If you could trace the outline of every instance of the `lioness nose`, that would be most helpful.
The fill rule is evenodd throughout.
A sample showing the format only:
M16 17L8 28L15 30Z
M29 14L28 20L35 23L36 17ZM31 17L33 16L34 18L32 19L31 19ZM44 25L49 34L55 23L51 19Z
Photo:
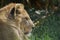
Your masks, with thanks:
M32 27L36 27L35 26L32 20L29 20L30 23L29 23Z

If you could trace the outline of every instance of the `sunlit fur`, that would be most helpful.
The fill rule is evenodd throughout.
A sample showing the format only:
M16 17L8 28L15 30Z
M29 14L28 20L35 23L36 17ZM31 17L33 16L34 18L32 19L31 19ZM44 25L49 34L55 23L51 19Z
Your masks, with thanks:
M11 3L9 4L4 7L0 9L0 40L27 40L26 35L28 35L30 32L31 34L32 28L34 25L27 12L24 8L24 5L20 3L15 4L17 3ZM15 9L13 14L11 14L11 10L14 8ZM4 31L1 31L2 30ZM8 30L9 30L9 31L8 32ZM2 36L4 37L1 37Z

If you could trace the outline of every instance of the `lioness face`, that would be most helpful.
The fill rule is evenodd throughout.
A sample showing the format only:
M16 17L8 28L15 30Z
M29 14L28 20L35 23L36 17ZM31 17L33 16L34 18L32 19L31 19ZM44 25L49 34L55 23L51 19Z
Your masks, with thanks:
M32 31L32 28L34 25L27 12L24 8L23 4L17 4L13 3L13 4L14 5L10 4L1 9L0 10L0 32L1 30L0 35L0 40L28 40L28 37L27 39L26 34L28 34ZM11 5L12 5L12 6L11 7ZM28 36L29 36L30 35L28 35ZM2 36L2 37L1 38L1 36Z
M20 28L23 32L25 35L30 33L32 31L32 27L34 27L34 25L27 12L24 8L23 4L16 4L15 11L15 19L16 19L19 24L20 22Z
M31 18L26 15L23 16L26 16L20 19L22 19L20 23L20 26L22 27L20 27L24 33L25 34L29 34L32 30L32 28L34 25L31 19L29 19Z

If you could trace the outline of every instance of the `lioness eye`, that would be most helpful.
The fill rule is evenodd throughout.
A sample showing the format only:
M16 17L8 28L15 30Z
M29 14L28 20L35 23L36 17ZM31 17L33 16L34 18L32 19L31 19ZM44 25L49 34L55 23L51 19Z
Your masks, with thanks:
M27 20L30 18L26 17L24 18Z

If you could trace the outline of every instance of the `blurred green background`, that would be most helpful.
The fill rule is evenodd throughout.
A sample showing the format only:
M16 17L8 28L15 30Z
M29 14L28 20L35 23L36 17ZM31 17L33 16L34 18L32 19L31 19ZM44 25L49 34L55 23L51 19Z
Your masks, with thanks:
M33 29L32 34L30 38L30 40L60 40L60 0L0 0L0 8L12 2L17 3L23 3L25 6L25 8L29 14L34 23L36 27L34 28Z

